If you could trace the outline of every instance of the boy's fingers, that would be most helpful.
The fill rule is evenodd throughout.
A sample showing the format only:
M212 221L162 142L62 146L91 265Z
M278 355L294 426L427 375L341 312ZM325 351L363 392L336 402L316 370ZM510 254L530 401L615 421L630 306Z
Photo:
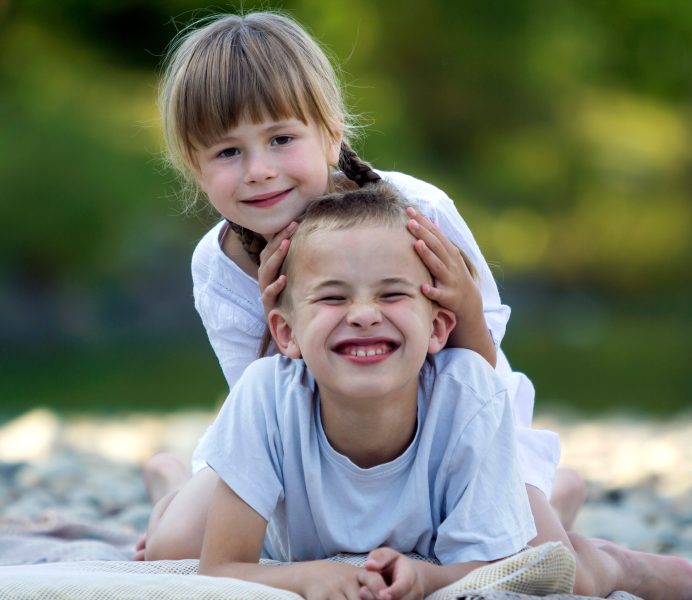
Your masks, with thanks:
M386 589L387 585L380 573L376 571L368 571L366 568L359 571L357 579L359 584L362 586L361 591L364 587L371 596L376 599L381 591ZM363 598L363 594L361 592L361 598Z

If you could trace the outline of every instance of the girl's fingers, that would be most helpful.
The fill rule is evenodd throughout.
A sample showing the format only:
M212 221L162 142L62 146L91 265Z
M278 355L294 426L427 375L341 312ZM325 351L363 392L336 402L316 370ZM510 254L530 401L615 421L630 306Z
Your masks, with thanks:
M260 289L263 289L276 279L290 246L290 239L283 239L280 244L273 253L266 258L261 260L258 276L258 282Z
M443 295L440 289L435 287L428 284L421 284L421 292L430 300L438 303L439 304L444 304L440 301Z
M298 227L298 223L296 221L292 221L282 230L277 233L270 239L265 247L260 254L260 259L263 263L265 259L274 254L284 240L289 239Z
M442 279L445 272L445 264L436 253L433 252L423 240L418 240L414 245L416 251L426 267L428 269L435 279Z
M286 275L281 275L278 279L266 287L262 293L262 301L265 308L265 312L268 313L271 309L275 307L277 299L286 286Z

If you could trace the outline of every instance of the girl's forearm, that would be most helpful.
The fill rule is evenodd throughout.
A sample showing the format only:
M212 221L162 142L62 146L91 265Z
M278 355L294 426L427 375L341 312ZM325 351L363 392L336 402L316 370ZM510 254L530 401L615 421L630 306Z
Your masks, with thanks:
M447 347L456 348L464 348L472 350L479 354L494 368L496 367L497 357L497 351L493 340L484 318L461 320L457 314L457 323L448 340Z

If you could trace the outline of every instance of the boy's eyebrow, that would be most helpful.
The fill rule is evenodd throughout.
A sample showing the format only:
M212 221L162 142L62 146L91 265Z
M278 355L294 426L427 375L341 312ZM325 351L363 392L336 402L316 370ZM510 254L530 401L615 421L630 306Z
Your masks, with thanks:
M415 287L417 287L415 283L404 277L390 277L382 280L381 281L382 284L389 285L400 284Z

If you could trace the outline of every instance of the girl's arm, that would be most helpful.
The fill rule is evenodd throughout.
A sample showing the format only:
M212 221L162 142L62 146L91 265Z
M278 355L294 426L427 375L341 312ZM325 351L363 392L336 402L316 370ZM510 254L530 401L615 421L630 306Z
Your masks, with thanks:
M365 564L365 569L368 574L375 573L381 575L386 587L371 586L366 583L366 576L361 575L360 579L363 584L361 595L361 600L392 600L416 598L422 598L460 579L475 569L491 563L481 561L444 565L436 565L420 560L411 559L390 548L383 547L371 552Z
M434 278L434 286L423 284L422 291L429 299L454 312L458 323L448 339L447 346L473 350L485 358L491 366L496 367L497 351L484 317L482 294L459 250L436 225L415 209L410 208L406 211L411 218L408 224L409 231L417 238L415 248L419 256Z
M266 520L246 503L226 485L221 479L213 495L207 521L198 574L230 577L272 586L292 591L308 599L341 596L356 598L361 585L358 580L359 569L355 566L327 561L312 561L281 565L263 565L258 562L260 557L267 525ZM374 587L380 576L374 572L369 580Z

